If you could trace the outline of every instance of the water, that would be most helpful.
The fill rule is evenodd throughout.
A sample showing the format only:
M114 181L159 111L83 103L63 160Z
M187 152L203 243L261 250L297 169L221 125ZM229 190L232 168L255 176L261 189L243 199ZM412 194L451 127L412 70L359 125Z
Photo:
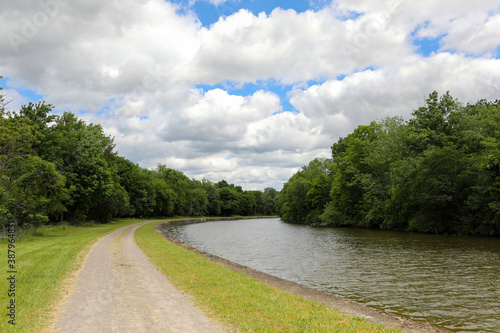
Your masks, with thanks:
M172 227L167 230L170 235L196 248L272 275L325 291L377 308L419 321L423 321L457 332L500 332L500 239L435 235L343 228L321 228L283 223L278 219L258 219L256 220L220 221Z

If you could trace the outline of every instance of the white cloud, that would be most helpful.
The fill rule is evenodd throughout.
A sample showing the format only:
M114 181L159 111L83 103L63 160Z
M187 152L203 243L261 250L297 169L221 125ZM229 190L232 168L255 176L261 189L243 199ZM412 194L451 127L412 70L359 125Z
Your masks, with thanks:
M36 87L39 94L48 95L51 102L57 105L65 105L74 110L83 109L98 111L108 100L131 92L134 88L145 86L144 80L159 67L165 70L162 77L168 77L172 69L191 58L198 48L198 41L196 35L199 26L194 17L178 15L174 6L167 2L156 0L142 2L127 0L118 3L106 1L64 2L60 0L46 0L39 3L55 3L58 9L53 17L48 17L47 23L36 28L36 15L45 13L41 6L29 6L30 1L19 0L16 15L3 9L0 15L0 29L11 36L18 35L26 40L15 48L7 38L1 40L0 51L3 56L0 69L5 77L21 77L23 85ZM23 34L25 26L35 25L36 31L31 35Z
M291 112L283 112L250 124L247 131L241 140L240 147L254 150L260 152L265 152L282 150L290 152L302 153L318 149L322 147L326 147L330 144L329 137L322 136L320 133L320 126L313 124L310 119L303 114L295 114Z
M331 78L344 73L350 73L358 69L373 65L377 66L392 62L395 57L403 57L412 51L404 42L405 36L388 25L389 21L380 15L366 17L350 22L344 22L336 18L330 10L323 10L318 12L308 11L300 14L292 10L275 9L269 16L263 13L256 16L244 9L228 17L222 18L208 29L203 27L199 34L201 44L199 50L190 62L177 73L180 77L186 76L186 80L196 80L210 84L226 80L245 82L253 82L257 80L273 78L285 83L292 83L321 78Z
M338 12L357 12L362 14L360 18L376 15L382 15L389 18L392 27L398 29L410 38L409 34L415 31L415 38L440 38L444 36L442 43L442 50L452 50L473 55L483 54L487 52L494 52L500 42L500 36L498 26L498 16L500 12L500 5L498 0L484 0L473 4L468 0L445 0L441 1L429 0L414 1L408 0L393 0L389 1L381 0L374 1L370 0L337 0L334 4Z
M227 2L229 0L209 0L208 2L216 6L218 6Z
M185 171L188 176L216 180L224 179L250 188L279 187L300 167L316 157L328 157L332 142L349 133L357 126L387 116L401 115L408 117L413 109L419 107L432 90L447 91L464 102L473 102L481 98L496 99L500 94L500 65L495 53L499 44L499 0L488 0L472 3L468 0L410 1L336 0L328 6L324 0L310 0L315 9L301 13L290 10L275 9L272 13L255 15L244 9L220 19L210 27L203 27L193 12L179 15L178 6L162 0L87 1L43 0L35 5L29 0L4 1L0 15L0 29L5 34L0 40L0 74L10 79L15 109L28 101L14 89L24 87L34 90L62 110L90 110L79 115L87 121L102 124L107 134L114 136L120 154L148 168L160 163ZM263 89L241 97L222 88L205 91L194 88L200 84L227 83L232 87L252 82ZM413 41L424 37L440 39L442 48L430 57L417 55ZM268 91L266 84L294 85L289 94L290 102L299 112L283 112L284 101L275 93ZM230 4L222 0L211 0L221 11ZM342 81L337 81L338 75L346 75Z
M272 93L267 93L260 90L250 97L245 97L230 95L226 92L220 89L215 89L208 92L202 96L197 92L193 93L199 97L196 103L176 112L172 112L167 115L163 129L163 137L167 141L190 140L208 142L219 145L229 145L238 140L246 131L247 124L272 114L280 109L279 98Z
M495 51L500 43L500 14L489 16L482 12L480 15L470 15L458 18L451 23L447 34L443 39L443 49L455 49L473 55L478 55L490 52Z
M366 124L374 120L379 120L386 116L403 116L408 119L412 111L423 105L429 93L435 90L442 94L449 90L451 95L463 102L474 102L480 99L495 100L500 94L500 59L476 59L449 53L441 53L427 58L416 56L407 59L403 66L399 64L374 71L370 70L354 74L341 81L332 80L319 85L314 85L303 91L296 91L290 102L314 123L321 124L322 133L335 133L340 136L344 136L351 132L357 125Z
M5 108L6 111L18 111L23 105L27 105L30 101L24 96L23 96L18 92L14 89L3 89L0 93L3 98L3 102L6 103Z

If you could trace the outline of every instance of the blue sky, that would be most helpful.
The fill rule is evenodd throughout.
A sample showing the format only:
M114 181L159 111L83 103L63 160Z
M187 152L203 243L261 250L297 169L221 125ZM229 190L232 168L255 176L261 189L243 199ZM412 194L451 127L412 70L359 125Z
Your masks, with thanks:
M277 7L284 9L292 9L298 12L305 12L303 11L318 9L318 6L311 6L309 0L278 0L274 1L256 0L246 0L236 1L230 0L218 5L214 5L208 1L197 1L191 6L189 5L190 1L182 0L180 1L174 1L184 7L188 7L195 12L199 20L203 26L207 27L219 20L219 17L224 16L228 16L242 9L247 9L255 15L257 15L262 12L269 14Z
M180 0L171 2L162 0L123 0L119 2L55 2L54 12L46 12L46 0L33 5L20 1L10 2L0 13L0 73L4 78L0 83L11 102L7 107L17 111L23 104L42 99L56 106L56 112L71 111L87 122L101 124L108 135L114 137L119 153L144 167L152 168L161 163L184 172L191 178L217 180L224 179L248 189L280 188L285 181L304 164L317 157L330 157L330 145L359 126L389 116L411 117L411 112L422 105L429 93L435 90L441 94L447 91L464 103L485 99L500 99L500 6L497 0L476 2L451 0L420 1L326 0L267 1L259 0Z
M4 88L14 88L17 92L31 101L36 101L43 97L42 96L37 94L35 90L25 87L17 87L17 86L13 80L9 78L4 76L0 81L0 85Z

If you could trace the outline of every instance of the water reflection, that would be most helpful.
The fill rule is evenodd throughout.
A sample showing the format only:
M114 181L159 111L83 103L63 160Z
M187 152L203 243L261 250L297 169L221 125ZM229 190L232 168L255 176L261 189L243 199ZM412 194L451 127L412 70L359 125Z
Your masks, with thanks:
M329 229L283 223L278 219L263 219L261 220L221 221L174 227L167 230L172 236L202 250L270 274L342 296L386 311L400 314L413 319L425 321L458 332L500 332L500 239L487 238L444 236L356 229Z

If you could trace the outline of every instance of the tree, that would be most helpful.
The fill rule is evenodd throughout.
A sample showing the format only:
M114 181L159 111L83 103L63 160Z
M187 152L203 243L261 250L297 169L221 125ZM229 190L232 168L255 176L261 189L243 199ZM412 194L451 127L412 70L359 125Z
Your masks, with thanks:
M259 214L268 215L274 215L278 214L279 196L279 192L275 189L270 187L266 187L262 195L262 199L260 207L258 208Z
M230 216L235 214L239 211L240 205L240 195L235 189L228 187L222 187L219 191L220 198L222 202L221 207L221 212L223 216Z
M191 205L192 209L191 210L191 215L196 216L202 216L207 214L208 212L208 203L209 203L207 194L205 190L203 188L197 187L198 188L194 188L190 191Z
M186 176L180 171L168 168L164 165L159 164L156 171L158 176L166 182L175 193L175 200L174 204L175 208L175 215L188 216L192 215L193 203L193 187L190 179Z
M254 191L246 191L240 195L240 200L238 214L239 212L239 215L249 216L254 215L256 214L257 204L257 193Z
M333 177L331 192L330 193L331 201L328 206L328 210L322 215L321 219L326 223L334 225L349 225L354 226L363 222L365 226L370 227L379 222L369 219L365 219L367 212L365 202L364 202L366 191L373 183L372 169L367 159L382 134L382 130L380 124L373 122L368 126L358 126L353 133L332 146L332 157L337 166L335 175Z
M290 178L288 182L283 186L282 195L284 199L284 203L282 207L280 216L284 221L291 222L297 222L304 223L309 212L309 207L306 198L311 186L311 182L305 178L303 174L299 172Z
M310 224L321 223L320 217L325 207L331 199L329 195L332 185L332 178L324 174L320 174L312 181L311 186L306 196L306 203L310 210L310 212L308 213L305 221Z
M161 164L154 170L145 169L116 154L113 138L105 135L101 126L86 123L68 111L59 116L52 114L53 106L42 101L23 106L18 113L5 113L5 98L0 92L0 222L7 223L13 219L34 226L64 219L76 223L88 220L106 222L116 216L134 216L138 217L182 215L187 216L213 215L254 214L264 205L261 191L244 191L242 187L222 181L216 184L205 180L201 182L187 177L180 171L171 169Z
M101 222L106 222L117 211L116 207L126 203L127 199L117 178L113 177L108 161L113 154L113 140L104 134L100 125L87 125L73 114L66 112L61 116L54 118L48 115L49 108L39 103L24 108L19 118L27 119L44 132L44 140L37 145L37 149L41 158L55 164L57 168L66 179L66 188L70 191L72 200L66 205L67 209L65 217L75 223L89 218ZM53 122L52 126L47 126L48 122Z
M448 92L440 98L435 90L429 96L426 100L426 105L412 112L412 114L415 118L411 119L408 124L412 130L409 134L408 139L409 146L416 154L424 151L430 146L435 146L442 147L445 143L449 141L452 129L449 119L450 115L458 111L461 106L459 102L453 99Z
M214 216L218 216L222 214L221 208L223 203L220 198L220 194L218 189L214 183L203 178L202 183L203 187L207 195L208 202L207 207L207 211L208 215Z
M472 179L468 173L470 169L468 161L462 153L452 145L441 148L437 147L427 150L419 160L409 186L410 195L408 200L414 207L414 211L409 221L409 229L424 232L447 233L462 233L463 231L460 225L460 221L464 214L467 199L470 194Z
M65 179L56 169L54 164L43 160L34 154L33 146L37 144L41 137L33 126L19 119L5 119L1 113L0 121L0 220L3 224L13 222L21 226L38 226L49 221L50 217L56 217L65 210L64 203L68 198L68 193L64 186Z

